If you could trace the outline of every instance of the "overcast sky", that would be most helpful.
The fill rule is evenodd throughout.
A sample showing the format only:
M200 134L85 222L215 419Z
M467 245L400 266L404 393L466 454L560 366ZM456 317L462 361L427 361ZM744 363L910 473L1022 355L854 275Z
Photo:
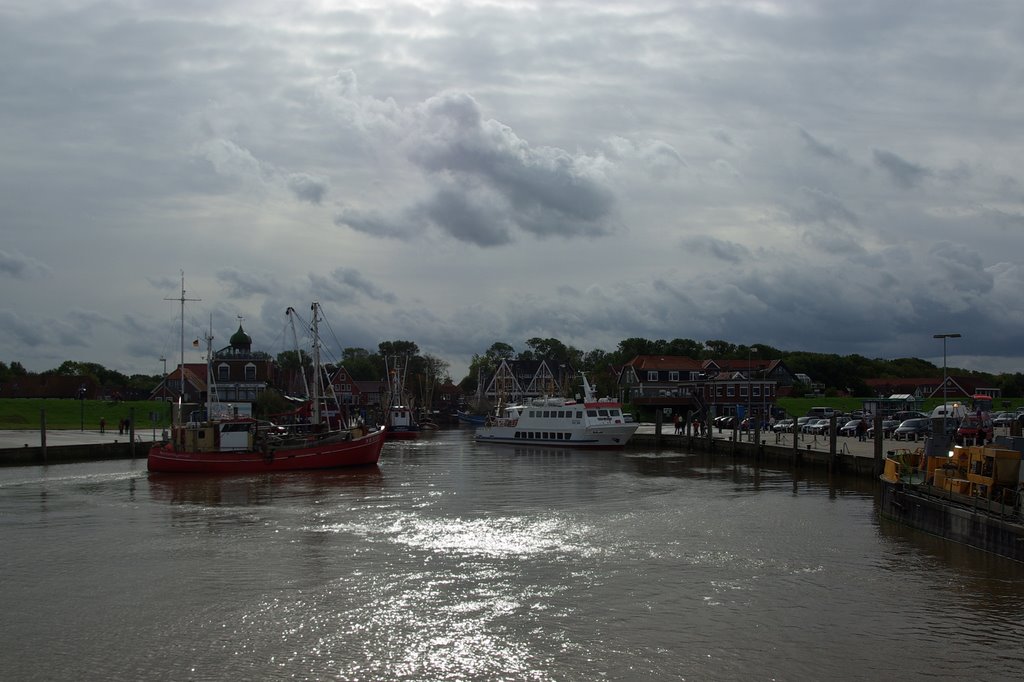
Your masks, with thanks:
M500 340L521 351L530 337L553 337L582 350L613 350L625 337L684 338L883 358L919 356L942 364L942 344L933 333L962 332L948 344L949 363L987 371L1024 371L1024 3L959 1L574 1L406 2L5 0L0 11L0 359L40 372L68 360L92 361L123 372L156 374L179 359L180 304L180 271L185 277L188 342L213 323L214 347L223 347L242 319L257 349L275 353L293 347L284 310L291 305L307 320L310 301L321 301L337 344L376 350L379 341L403 339L448 362L457 382L473 356Z

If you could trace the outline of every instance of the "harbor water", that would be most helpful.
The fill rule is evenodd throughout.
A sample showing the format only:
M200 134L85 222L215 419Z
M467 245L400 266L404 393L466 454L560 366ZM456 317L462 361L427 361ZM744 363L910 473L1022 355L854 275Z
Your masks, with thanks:
M453 429L386 445L379 466L370 469L230 477L149 475L143 459L0 469L0 680L592 680L1023 679L1024 672L1024 566L879 520L876 487L868 479L830 480L824 474L763 467L729 457L637 450L589 452L475 445L468 430Z

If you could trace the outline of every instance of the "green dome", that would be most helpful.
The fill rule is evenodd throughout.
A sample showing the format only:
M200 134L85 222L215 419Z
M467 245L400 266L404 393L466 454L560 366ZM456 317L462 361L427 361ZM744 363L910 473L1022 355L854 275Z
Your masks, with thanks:
M247 349L251 347L252 341L251 337L245 333L240 323L238 330L230 337L230 345L235 348L245 348Z

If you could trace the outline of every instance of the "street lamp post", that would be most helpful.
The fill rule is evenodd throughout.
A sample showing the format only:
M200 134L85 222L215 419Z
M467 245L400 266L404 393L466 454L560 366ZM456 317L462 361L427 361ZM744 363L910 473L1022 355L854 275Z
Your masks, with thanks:
M961 338L961 333L946 333L942 334L934 334L932 338L942 339L943 343L943 438L945 439L948 435L948 428L947 424L948 414L947 387L947 365L946 361L947 339L954 338Z
M84 400L86 393L86 389L85 384L81 385L79 390L80 410L80 427L82 432L84 432Z

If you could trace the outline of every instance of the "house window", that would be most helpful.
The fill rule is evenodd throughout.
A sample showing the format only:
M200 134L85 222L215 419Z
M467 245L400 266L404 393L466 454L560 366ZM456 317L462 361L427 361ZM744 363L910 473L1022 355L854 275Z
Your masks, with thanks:
M649 381L653 382L658 380L658 372L656 371L648 371L647 374L647 381Z
M230 376L230 369L229 364L223 363L218 365L217 370L217 379L220 381L225 381L229 380Z
M679 380L679 376L680 376L678 371L670 371L669 374L669 380L674 382L678 382Z
M715 389L715 394L718 398L723 396L723 387L718 385Z
M257 369L255 364L250 363L245 366L245 381L255 381L257 374Z
M727 387L727 397L734 397L735 395L735 387L731 385Z
M761 392L760 386L754 386L752 390L752 393L753 397L760 397L760 390Z
M740 396L745 398L748 394L748 386L744 385L743 384L740 388Z

